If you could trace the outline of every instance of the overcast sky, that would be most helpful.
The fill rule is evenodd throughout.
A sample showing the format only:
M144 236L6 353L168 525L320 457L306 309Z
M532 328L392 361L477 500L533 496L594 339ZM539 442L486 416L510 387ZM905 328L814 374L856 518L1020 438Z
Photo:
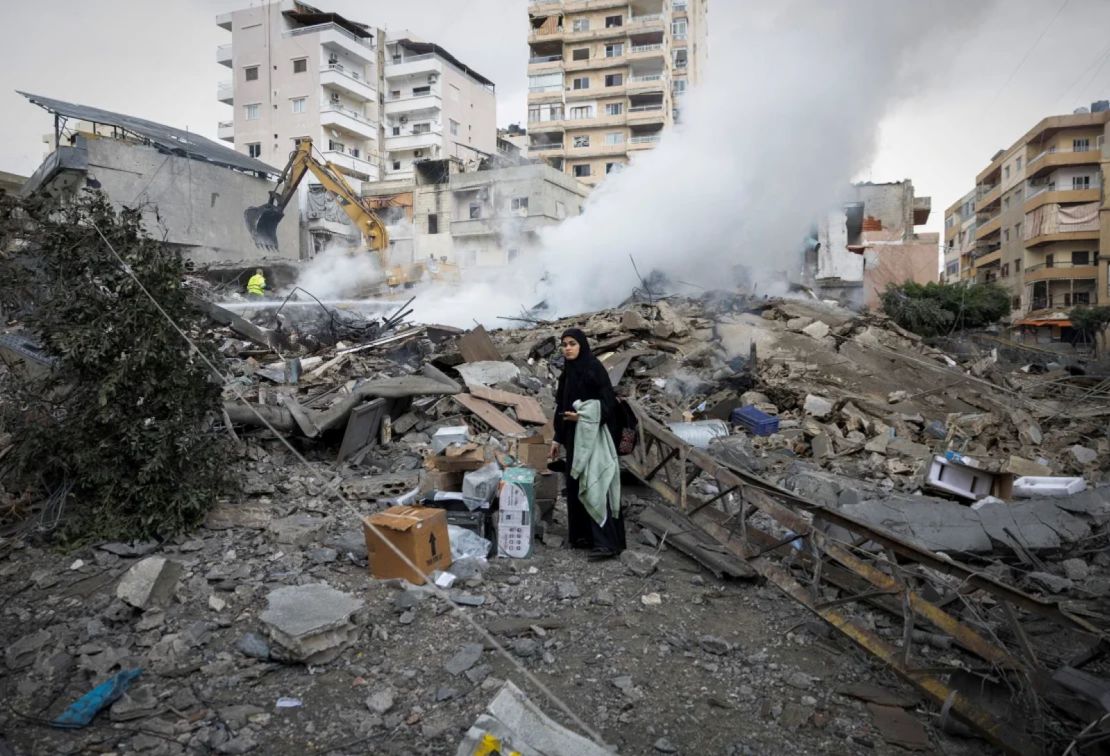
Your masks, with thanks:
M986 14L971 43L935 62L935 74L920 81L883 121L879 149L872 165L858 177L876 182L912 178L918 195L932 195L933 213L928 228L940 230L943 210L969 188L994 151L1009 144L1045 115L1067 113L1096 99L1110 98L1110 3L1106 0L1004 0ZM8 32L0 60L0 170L27 175L35 169L45 152L42 136L51 131L51 116L14 93L16 89L109 109L181 127L215 138L217 121L230 119L231 109L216 100L216 82L230 78L230 71L216 63L215 47L232 37L213 23L216 15L251 3L246 0L40 0L5 7ZM499 125L524 120L526 111L527 0L316 0L315 5L376 26L407 30L439 44L497 84ZM714 11L742 12L744 0L710 0L710 20ZM711 47L729 42L711 36ZM866 38L844 42L866 46ZM852 112L835 115L851 120Z

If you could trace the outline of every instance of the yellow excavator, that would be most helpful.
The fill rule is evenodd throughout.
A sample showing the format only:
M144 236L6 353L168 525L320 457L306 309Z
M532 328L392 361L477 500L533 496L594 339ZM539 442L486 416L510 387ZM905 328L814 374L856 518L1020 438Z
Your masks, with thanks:
M301 139L292 154L266 204L247 208L244 215L247 226L256 244L261 248L277 250L277 226L284 216L284 212L306 172L310 171L326 190L335 197L339 205L361 233L367 250L376 255L383 271L386 284L391 287L409 283L409 278L399 266L391 267L389 257L389 237L385 226L362 197L358 195L340 172L332 164L314 157L312 139Z

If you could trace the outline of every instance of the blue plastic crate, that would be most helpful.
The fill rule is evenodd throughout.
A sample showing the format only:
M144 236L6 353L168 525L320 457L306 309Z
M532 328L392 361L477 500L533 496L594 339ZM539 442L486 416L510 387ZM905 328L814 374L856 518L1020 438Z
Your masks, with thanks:
M778 432L779 428L779 419L765 413L753 406L746 406L732 410L730 417L732 423L743 427L755 436L766 436Z

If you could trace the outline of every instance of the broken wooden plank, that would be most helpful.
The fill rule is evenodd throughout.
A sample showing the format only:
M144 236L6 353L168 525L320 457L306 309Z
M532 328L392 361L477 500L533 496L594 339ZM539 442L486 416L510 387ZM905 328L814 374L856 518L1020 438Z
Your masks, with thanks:
M651 350L630 350L622 352L612 352L599 359L606 368L611 384L615 387L619 384L632 360L637 357L652 354Z
M344 354L339 354L321 365L310 371L307 375L308 378L318 378L349 359L348 355ZM305 367L302 363L302 369Z
M510 418L493 405L486 401L470 394L457 394L452 397L461 406L475 415L496 431L505 435L527 435L527 430L514 420Z
M458 348L465 362L496 361L504 360L483 326L480 325L458 338Z
M518 420L522 422L543 425L549 422L542 407L535 398L528 396L498 389L494 389L476 384L469 387L471 395L495 404L513 407Z

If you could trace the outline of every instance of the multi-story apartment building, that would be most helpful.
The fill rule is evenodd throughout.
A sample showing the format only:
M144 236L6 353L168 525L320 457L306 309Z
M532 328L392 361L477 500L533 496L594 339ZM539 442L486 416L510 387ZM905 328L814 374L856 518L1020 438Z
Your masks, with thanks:
M975 207L975 190L974 188L945 210L944 227L944 267L941 279L947 283L954 283L960 280L964 271L970 269L970 260L966 260L974 248L974 234L976 218Z
M218 84L218 99L234 107L233 119L219 123L219 137L234 144L237 150L281 168L299 139L309 136L328 160L357 182L412 177L414 161L450 157L468 160L496 152L496 109L494 84L436 45L405 37L389 40L383 31L293 0L279 0L217 16L217 25L231 33L231 42L218 46L217 60L232 70L232 80Z
M1102 189L1110 160L1107 143L1110 132L1110 108L1105 100L1069 115L1045 117L1007 149L999 151L976 177L976 212L975 245L968 259L967 277L980 281L997 281L1011 291L1014 323L1041 323L1049 313L1035 311L1057 311L1078 305L1110 303L1107 268L1110 258L1110 209Z
M705 0L535 0L529 5L529 87L528 106L529 156L540 159L590 185L597 185L606 175L633 159L638 151L655 147L663 129L676 120L676 86L682 93L701 76L707 53Z

